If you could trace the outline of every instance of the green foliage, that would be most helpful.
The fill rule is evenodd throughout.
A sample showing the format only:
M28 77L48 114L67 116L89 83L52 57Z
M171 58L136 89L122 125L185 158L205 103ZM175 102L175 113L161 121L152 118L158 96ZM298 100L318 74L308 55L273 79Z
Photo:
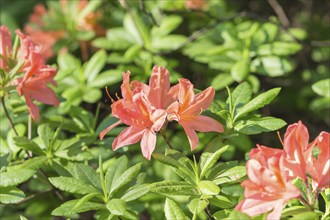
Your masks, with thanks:
M40 104L38 99L34 101L40 111L40 119L35 123L28 114L27 100L15 91L16 82L6 85L9 78L18 79L17 73L27 71L20 64L9 71L0 66L0 97L4 99L0 106L0 215L5 219L49 219L53 218L86 219L209 219L266 219L268 213L252 217L234 209L245 193L240 183L247 178L245 163L250 149L258 143L268 145L279 142L276 138L268 136L267 132L281 131L286 124L299 120L308 121L313 129L312 134L318 129L326 130L330 124L330 96L328 26L325 21L326 4L314 2L312 8L305 2L292 4L279 1L291 23L287 26L275 14L267 1L244 2L223 0L208 1L200 8L191 7L188 0L164 1L111 1L95 0L84 3L79 1L41 1L46 9L36 7L35 14L31 14L39 0L24 1L9 1L1 5L0 22L9 27L13 38L15 29L19 27L35 41L40 38L45 40L39 44L42 51L52 50L52 55L45 63L57 68L56 85L49 85L60 101L59 107ZM171 83L182 77L190 79L195 88L205 88L210 85L216 90L212 106L202 114L212 117L224 126L224 132L198 132L199 146L191 152L184 130L175 124L166 124L157 134L157 145L150 161L146 161L141 155L139 143L113 151L110 147L124 127L113 128L103 140L99 139L100 132L117 121L110 113L110 105L124 95L120 93L123 72L131 71L131 89L141 89L134 87L136 80L146 83L154 65L167 67L171 74ZM297 178L293 182L303 195L286 203L280 219L313 219L330 220L330 189L313 192L312 183ZM174 149L166 149L169 141Z

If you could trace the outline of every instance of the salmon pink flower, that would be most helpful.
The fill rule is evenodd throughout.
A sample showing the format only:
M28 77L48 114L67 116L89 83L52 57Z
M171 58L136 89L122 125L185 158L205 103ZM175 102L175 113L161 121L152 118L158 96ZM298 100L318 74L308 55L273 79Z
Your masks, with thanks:
M235 209L245 213L251 216L253 216L269 212L266 220L273 220L280 219L281 213L284 206L289 200L300 196L300 192L289 180L286 172L284 160L285 160L285 153L283 150L270 148L258 145L256 149L251 150L250 155L249 153L250 159L246 165L247 175L250 179L243 181L242 185L245 189L244 193L245 199L238 204Z
M12 51L11 35L7 27L3 25L0 28L0 68L5 69L9 68L8 67L9 61L9 55L11 55Z
M298 176L304 180L306 180L306 173L307 163L310 163L313 148L313 146L309 144L309 134L307 129L305 125L300 121L297 123L293 124L288 127L284 137L284 149L286 153L287 164L286 165L290 171L290 177L295 178Z
M24 96L30 113L33 119L37 121L39 117L39 112L37 106L32 102L35 100L47 104L58 106L59 104L54 92L48 87L48 84L52 84L56 86L56 82L53 80L56 74L56 70L50 66L46 65L39 48L32 41L30 37L25 35L20 31L16 29L16 33L20 40L19 46L15 52L12 51L12 46L10 40L10 34L8 30L5 26L0 27L1 37L1 43L0 66L6 73L15 70L14 74L8 74L6 79L0 87L5 87L9 85L16 86L16 90L20 96Z
M179 87L180 86L176 85L170 88L170 76L169 72L166 68L157 66L154 66L151 77L150 76L149 83L150 91L148 95L148 97L151 103L157 108L161 109L165 109L177 99Z
M316 147L319 151L317 156L316 157L312 156L312 158L309 162L307 166L307 171L310 175L312 179L312 183L313 189L314 191L319 190L323 190L330 187L330 137L330 133L326 132L321 132L319 136L312 142L312 145L315 150Z
M192 150L196 148L199 142L198 136L195 131L208 132L212 131L217 132L223 132L224 130L223 126L218 122L216 120L209 117L200 115L201 112L208 108L211 104L213 100L215 93L214 89L211 87L209 87L195 96L193 86L189 80L185 79L179 79L179 85L178 100L170 105L167 110L168 114L168 121L176 120L183 128L187 136Z
M56 86L56 82L54 81L54 77L57 71L49 67L44 67L44 68L35 73L34 75L26 79L20 77L17 81L17 85L18 83L17 89L19 96L23 95L25 99L30 113L33 119L37 121L39 117L39 111L37 105L33 103L33 100L36 100L42 103L50 105L58 106L59 102L56 97L55 92L46 85L50 83Z
M103 136L114 127L121 123L128 125L129 127L122 131L112 144L113 151L121 147L133 144L139 142L141 139L141 148L143 156L147 159L150 160L152 152L154 151L156 144L156 132L161 129L166 119L166 111L162 109L156 109L149 101L143 91L136 89L132 90L129 84L129 72L123 74L124 81L121 87L123 99L118 100L111 105L113 115L121 120L102 131L100 135L101 140L105 137Z

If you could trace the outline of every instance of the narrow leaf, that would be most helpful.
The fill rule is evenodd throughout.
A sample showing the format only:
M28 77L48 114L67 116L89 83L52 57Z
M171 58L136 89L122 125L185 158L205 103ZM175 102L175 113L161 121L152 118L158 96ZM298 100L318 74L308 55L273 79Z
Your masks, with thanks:
M85 69L84 73L88 81L88 82L92 82L96 77L99 72L101 71L105 64L107 59L107 55L105 51L103 50L101 50L96 53L95 53L87 64Z
M120 188L121 187L127 184L137 177L138 173L139 174L141 167L141 163L139 163L126 170L119 178L114 181L110 191L110 194L114 192Z
M206 173L208 171L212 168L220 157L222 153L226 151L228 149L228 145L227 145L214 152L205 163L203 167L202 166L201 171L200 178L202 179Z
M32 176L35 172L35 170L27 169L21 169L19 170L13 170L1 173L0 174L0 187L14 186L26 181L27 180L32 177Z
M97 193L98 191L97 189L90 185L88 185L79 180L69 177L53 177L49 178L49 180L55 187L61 189L61 190L73 193L84 194L93 193Z
M35 142L30 140L25 137L14 137L14 141L16 145L22 149L27 151L31 151L35 154L40 155L44 155L44 152L40 148Z
M236 166L220 174L213 182L218 185L229 182L232 182L240 179L246 175L246 170L245 166Z
M149 191L151 192L163 194L168 195L196 195L196 192L194 191L194 187L188 183L181 181L166 181L168 180L165 181L157 182L150 185L149 187Z
M62 204L62 205L54 210L53 211L51 214L51 215L58 216L69 216L78 213L86 212L92 210L100 210L105 208L103 204L96 203L92 202L88 202L81 206L75 209L74 208L79 200L77 199L75 200L71 200Z
M200 212L204 211L204 209L208 206L209 202L207 200L200 198L196 198L192 200L191 201L188 205L189 210L195 215L199 214Z
M101 189L101 185L99 176L94 169L89 166L84 164L76 163L74 167L75 173L77 178L81 180L85 183L89 185L92 185L99 189Z
M152 156L154 158L158 161L164 164L171 166L175 168L180 168L178 167L182 166L178 161L169 156L166 156L162 154L157 153L153 153Z
M7 187L0 187L0 203L8 204L15 203L19 202L25 198L25 195L23 191L15 187L11 186Z
M121 216L122 215L124 214L126 210L125 205L126 205L124 201L120 199L113 199L109 201L106 206L107 208L112 214Z
M198 185L199 189L203 195L218 195L220 193L220 189L219 186L212 182L212 181L205 180L200 182L199 183Z
M144 185L140 185L132 187L126 192L125 193L121 198L123 201L128 202L134 200L135 200L140 197L144 195L149 192L149 185L143 184Z
M184 213L181 209L179 205L174 201L168 198L166 198L164 210L165 212L166 219L170 220L174 219L179 220L185 220L186 218L185 214Z
M127 157L123 156L119 158L109 167L109 168L105 176L106 191L109 193L113 187L114 186L114 182L118 180L119 176L126 170L128 162Z
M270 103L279 93L281 89L282 88L276 88L272 89L259 95L246 104L242 109L240 109L235 117L235 121L236 120L241 116L245 114L258 109Z

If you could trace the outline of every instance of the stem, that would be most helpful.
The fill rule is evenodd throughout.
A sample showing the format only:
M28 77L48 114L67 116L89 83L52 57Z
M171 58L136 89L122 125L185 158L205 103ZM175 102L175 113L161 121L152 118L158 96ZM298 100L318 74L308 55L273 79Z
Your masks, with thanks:
M159 132L163 138L170 149L174 149L170 142L169 141L166 135L166 134L165 130L162 130L162 128Z
M1 98L1 102L3 106L6 116L9 121L10 124L16 135L17 136L19 136L17 130L16 130L13 122L9 114L5 104L4 96L2 97Z
M46 190L48 191L45 191L33 194L24 198L24 199L16 203L13 204L18 205L19 205L23 203L36 197L37 196L50 192L52 191L50 190Z
M30 140L32 136L32 118L30 114L29 113L28 120L28 139Z
M210 205L209 205L204 209L206 210L204 210L208 217L208 219L212 220L215 218L213 218L211 213L210 210Z

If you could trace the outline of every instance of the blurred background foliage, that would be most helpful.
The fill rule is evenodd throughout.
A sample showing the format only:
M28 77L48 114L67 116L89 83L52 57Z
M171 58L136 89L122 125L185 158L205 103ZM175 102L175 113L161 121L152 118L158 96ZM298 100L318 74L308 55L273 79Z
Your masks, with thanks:
M171 72L171 81L176 82L178 78L183 77L190 79L197 89L204 89L211 84L216 90L217 105L213 106L207 114L212 114L225 124L225 119L215 115L214 109L225 107L228 94L226 86L232 91L243 82L247 82L252 97L276 87L283 88L274 102L258 111L260 115L277 117L289 124L302 120L309 129L312 139L322 130L328 130L330 123L330 80L329 76L330 54L330 2L325 0L278 0L282 13L272 0L267 1L253 0L205 0L200 4L190 4L188 0L91 0L87 7L77 8L78 1L66 1L65 11L58 1L34 0L0 0L1 19L0 24L8 26L12 33L18 27L37 39L42 31L51 50L47 55L48 63L58 67L56 79L58 86L55 90L61 102L60 107L39 106L42 112L41 124L48 124L51 130L61 129L59 136L61 140L71 140L73 144L68 151L54 154L55 162L44 168L52 175L61 172L57 168L71 162L89 161L94 168L100 154L107 165L112 157L126 154L131 164L143 162L144 170L148 175L147 183L163 179L179 178L169 168L153 160L151 166L140 156L139 144L113 152L110 147L113 140L124 128L114 128L103 142L98 139L99 133L110 123L115 121L109 116L111 101L107 93L116 100L122 79L121 72L129 70L132 74L132 79L147 81L154 65L165 66ZM222 155L222 159L244 161L246 153L257 143L269 146L281 146L275 132L252 135L235 131L236 138L229 139L218 137L211 133L199 133L201 145L194 154L198 155L206 145L208 151L213 152L221 146L229 144L229 150ZM61 203L53 194L47 193L32 201L15 206L0 206L0 214L6 216L16 216L20 213L27 216L49 218L49 213ZM13 132L1 110L1 166L16 158L24 160L24 156L14 143ZM23 102L17 101L13 93L9 106L20 134L26 134L28 129L27 112ZM160 214L164 201L156 196L147 196L142 199L145 204L153 204L148 207L140 207L140 219L161 219ZM170 125L172 129L168 133L172 143L187 155L191 155L188 142L183 132L175 125ZM40 191L39 187L48 187L35 181L30 181L21 187L30 192ZM156 152L164 152L164 141L158 137ZM38 126L32 123L32 138L37 135ZM41 4L49 11L46 15L35 6ZM81 218L89 219L88 213ZM46 204L51 198L54 202ZM281 135L286 131L281 128Z

